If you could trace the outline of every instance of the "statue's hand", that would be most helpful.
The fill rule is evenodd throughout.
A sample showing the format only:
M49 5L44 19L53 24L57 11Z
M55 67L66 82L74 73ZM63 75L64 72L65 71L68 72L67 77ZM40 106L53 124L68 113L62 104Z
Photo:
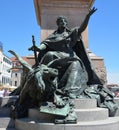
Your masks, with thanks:
M32 51L37 50L37 46L33 46L27 49L30 51Z
M95 11L96 13L97 8L93 7L92 9L89 9L89 14L87 15L91 16Z

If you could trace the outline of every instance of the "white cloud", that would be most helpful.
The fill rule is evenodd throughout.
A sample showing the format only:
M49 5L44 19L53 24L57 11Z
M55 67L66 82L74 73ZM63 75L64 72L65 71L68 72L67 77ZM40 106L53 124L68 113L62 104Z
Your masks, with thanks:
M112 83L115 84L119 84L119 73L108 73L107 76L108 84Z

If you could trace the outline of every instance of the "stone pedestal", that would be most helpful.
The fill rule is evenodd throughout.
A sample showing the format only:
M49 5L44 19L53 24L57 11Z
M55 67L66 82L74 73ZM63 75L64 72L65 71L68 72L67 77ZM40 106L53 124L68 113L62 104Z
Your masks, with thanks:
M74 130L118 130L119 128L119 112L118 110L115 116L116 117L109 117L108 114L108 110L104 108L98 108L97 105L97 101L94 99L76 99L75 102L75 111L77 115L78 119L76 124L54 124L54 122L55 116L53 115L42 113L37 109L29 109L28 117L14 120L12 119L10 119L9 115L1 115L2 111L5 111L5 108L0 109L0 130L71 130L69 129ZM118 101L119 103L119 99L115 99L117 103ZM6 102L6 98L5 101L3 102ZM11 101L11 96L10 99ZM3 99L4 101L4 98Z
M80 26L85 17L88 12L89 8L91 8L92 4L93 4L94 0L34 0L36 12L37 19L39 26L40 24L41 30L41 41L42 41L57 28L56 24L56 20L58 16L63 15L67 17L69 24L68 22L68 27L71 28L78 26ZM94 67L96 68L96 71L99 77L105 85L107 79L106 74L106 69L104 65L104 61L102 57L100 57L92 55L92 52L89 51L88 46L88 26L85 31L82 33L82 37L84 42L84 44L90 54L89 54L93 63L94 63Z
M97 56L93 53L87 48L87 53L89 54L89 58L90 57L93 64L96 72L98 76L104 85L108 84L107 83L107 75L106 68L104 64L104 60L103 57L99 57Z
M76 102L75 103L76 109L75 109L78 119L76 124L54 124L54 122L55 116L53 115L42 113L37 109L30 109L29 111L28 118L16 119L15 124L15 128L19 130L113 130L118 130L119 126L119 117L108 117L108 110L104 108L99 108L97 107L97 103L95 99L78 99L74 101Z

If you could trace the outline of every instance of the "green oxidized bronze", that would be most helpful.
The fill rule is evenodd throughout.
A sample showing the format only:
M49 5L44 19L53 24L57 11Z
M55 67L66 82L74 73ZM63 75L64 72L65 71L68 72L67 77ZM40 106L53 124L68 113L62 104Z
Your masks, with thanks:
M30 107L37 106L41 112L44 112L48 114L53 114L57 115L54 123L76 123L77 119L76 112L75 114L74 107L75 107L73 101L77 98L83 97L86 98L96 98L98 102L98 106L108 108L111 116L112 116L117 108L115 103L113 101L113 96L111 92L105 88L96 74L94 70L91 62L86 52L81 37L81 33L86 29L90 16L97 10L94 8L90 10L81 26L70 29L67 26L68 22L65 16L59 16L56 22L58 27L59 28L55 31L47 38L40 44L40 47L35 46L35 43L29 50L34 50L35 58L38 63L32 67L17 55L15 52L11 51L10 52L17 57L19 61L27 71L28 73L23 81L21 88L19 99L15 107L15 111L17 112L17 117L23 117L22 112L20 116L18 112L24 109L25 114ZM40 52L37 59L36 52L36 51ZM35 42L33 36L33 43ZM29 104L27 103L29 100Z

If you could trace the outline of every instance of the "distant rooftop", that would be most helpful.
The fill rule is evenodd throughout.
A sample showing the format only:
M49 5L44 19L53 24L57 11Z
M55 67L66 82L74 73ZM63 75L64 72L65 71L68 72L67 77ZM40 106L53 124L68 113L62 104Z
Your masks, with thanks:
M32 66L35 64L34 55L27 55L29 56L25 56L21 57L22 59L26 61L26 62ZM11 58L12 62L18 62L17 58L15 57L13 57Z

